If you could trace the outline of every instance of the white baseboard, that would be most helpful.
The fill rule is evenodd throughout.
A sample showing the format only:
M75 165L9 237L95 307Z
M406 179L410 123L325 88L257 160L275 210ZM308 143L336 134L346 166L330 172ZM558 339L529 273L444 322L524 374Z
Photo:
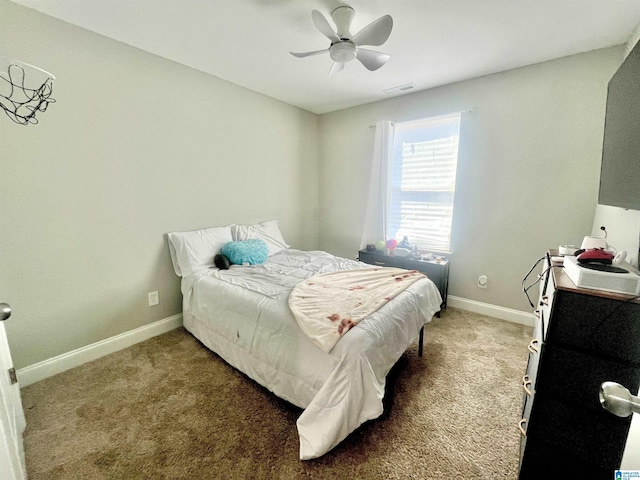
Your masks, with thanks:
M516 310L476 301L449 295L447 298L447 305L453 307L485 315L504 320L524 325L533 327L535 318L532 313Z
M182 326L182 314L178 314L106 339L23 368L16 371L20 386L24 387L54 375L115 352Z
M17 370L17 374L20 386L24 387L54 375L115 352L182 326L182 314L178 314L92 344ZM534 326L534 314L449 295L447 301L448 306L461 309L528 326Z

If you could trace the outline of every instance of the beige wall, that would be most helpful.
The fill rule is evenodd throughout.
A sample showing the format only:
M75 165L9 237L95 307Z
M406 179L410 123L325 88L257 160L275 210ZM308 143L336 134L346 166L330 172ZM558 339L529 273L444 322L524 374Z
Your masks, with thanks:
M166 232L278 218L285 239L299 249L317 248L318 182L318 116L2 0L0 0L0 53L41 67L55 74L54 103L35 126L20 126L0 117L0 300L12 304L14 314L6 326L17 369L182 312L179 280L172 271L165 238ZM151 308L147 306L147 292L159 290L161 305Z
M531 266L549 247L578 242L591 231L597 199L607 82L619 64L623 48L617 47L569 57L324 115L320 117L321 143L321 207L320 247L335 254L354 257L359 244L369 175L368 168L374 133L368 126L382 119L401 121L458 111L476 110L463 116L453 223L450 295L524 311L531 310L521 290L521 280ZM477 288L477 279L482 273L489 277L488 289Z
M278 218L286 239L297 249L319 248L353 259L359 245L373 133L369 126L382 118L400 121L474 108L475 112L464 115L454 222L450 294L520 310L529 310L519 286L523 275L545 249L563 243L576 243L591 230L597 198L606 84L620 61L623 47L601 50L323 115L319 117L231 84L7 2L0 0L0 42L2 53L52 71L58 78L54 88L56 102L36 126L20 127L0 118L0 300L11 303L15 312L7 328L17 369L181 312L179 281L171 269L164 233L173 231ZM147 291L159 290L161 306L147 308ZM489 276L489 288L482 290L475 286L478 274Z

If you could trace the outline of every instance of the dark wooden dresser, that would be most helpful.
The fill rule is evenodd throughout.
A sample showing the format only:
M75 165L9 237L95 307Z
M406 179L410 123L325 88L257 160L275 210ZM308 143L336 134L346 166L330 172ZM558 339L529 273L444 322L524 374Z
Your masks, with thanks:
M523 411L519 427L521 436L519 480L553 478L612 479L620 465L632 417L620 418L602 408L599 398L600 385L607 381L621 383L637 396L640 380L640 303L635 297L601 291L578 288L568 278L560 265L554 265L544 269L538 302L533 337L528 347L529 355L527 367L523 381Z

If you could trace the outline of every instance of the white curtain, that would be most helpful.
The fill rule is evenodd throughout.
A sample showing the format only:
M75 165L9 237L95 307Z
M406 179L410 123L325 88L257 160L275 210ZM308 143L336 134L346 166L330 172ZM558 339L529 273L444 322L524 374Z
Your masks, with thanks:
M370 177L370 183L360 247L361 250L368 244L374 244L380 240L386 240L389 218L388 212L389 204L389 187L391 163L393 149L394 125L389 121L380 121L376 123Z

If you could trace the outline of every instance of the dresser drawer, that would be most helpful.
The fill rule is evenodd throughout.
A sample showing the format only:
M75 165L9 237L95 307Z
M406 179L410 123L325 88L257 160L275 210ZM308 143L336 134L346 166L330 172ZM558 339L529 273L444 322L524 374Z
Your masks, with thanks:
M532 340L528 347L530 349L526 371L525 375L522 379L523 393L524 396L530 396L536 389L536 383L538 375L540 354L540 351L533 351L533 349L537 350L540 346ZM523 404L525 399L523 396Z
M548 283L546 283L546 288L543 289L539 298L536 317L540 320L540 324L542 328L541 334L543 342L546 342L548 333L549 321L552 318L555 292L556 292L552 279L551 272L547 272L548 278Z
M527 438L527 430L529 422L535 395L535 391L530 391L525 393L523 399L523 406L522 417L519 423L520 439L520 459L521 461L526 448ZM524 385L524 378L523 380L523 387Z
M430 276L432 275L437 276L442 272L448 272L448 259L443 259L441 263L432 260L428 261L410 257L398 257L377 252L368 252L365 250L360 250L358 253L359 260L365 263L387 267L394 267L420 271Z
M367 263L370 265L379 265L382 267L393 267L404 268L398 266L398 259L391 257L387 255L383 255L361 251L357 254L361 262Z
M580 405L599 413L603 410L600 404L599 397L600 386L603 382L612 381L627 386L633 394L636 394L640 383L640 368L618 362L596 358L580 352L569 350L550 344L544 344L543 357L539 370L539 375L535 384L535 390L554 397L566 403L574 405Z
M596 356L607 357L640 365L640 304L628 302L613 302L605 298L557 290L552 305L552 317L548 330L548 337L546 341L589 352Z
M541 390L537 390L526 430L527 438L527 451L525 455L529 452L532 442L540 441L556 449L572 451L575 458L580 459L579 463L568 465L577 467L582 463L588 462L603 468L609 468L611 473L614 469L619 468L626 441L631 419L616 417L603 409L598 413L556 400L545 395ZM567 464L566 460L562 463Z
M574 455L572 452L538 439L529 439L527 452L521 462L519 480L540 480L556 478L568 479L612 480L613 476L613 470L599 466Z
M541 354L543 347L542 334L542 330L541 326L542 322L542 318L539 318L534 328L533 335L527 347L529 353L527 363L525 374L522 379L523 393L523 406L526 400L525 396L531 396L531 393L535 391L535 387L537 379Z

